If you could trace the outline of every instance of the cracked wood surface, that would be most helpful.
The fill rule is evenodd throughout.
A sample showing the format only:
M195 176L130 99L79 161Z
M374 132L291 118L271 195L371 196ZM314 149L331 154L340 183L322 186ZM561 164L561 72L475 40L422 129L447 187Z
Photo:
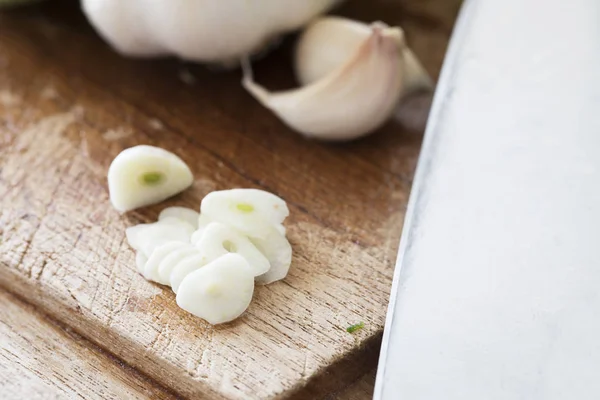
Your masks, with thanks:
M70 330L60 326L37 311L31 306L0 289L0 360L0 382L2 382L2 398L9 399L90 399L129 399L133 400L160 399L176 399L175 395L164 389ZM340 393L330 396L335 400L367 400L372 398L375 376L374 372L370 372Z
M103 399L176 399L174 395L159 387L129 367L124 366L115 359L101 352L98 348L76 334L68 331L50 322L31 307L18 300L4 291L0 291L0 340L2 344L0 348L0 378L3 399Z
M71 2L51 3L0 15L0 284L148 376L186 397L219 399L316 398L343 387L375 365L403 214L422 135L392 122L372 137L346 145L325 145L301 139L242 91L239 72L217 72L168 60L127 60L114 53L95 35ZM290 275L282 282L258 288L248 312L235 323L213 327L179 309L170 290L147 282L135 272L134 256L124 240L125 227L155 219L160 209L171 204L197 208L201 198L211 190L233 187L259 187L281 195L291 206L288 230L295 254ZM178 153L190 166L196 178L193 188L165 203L120 216L109 206L105 175L109 163L123 148L142 143L160 146ZM437 76L459 1L355 1L349 3L339 12L366 20L382 19L405 27L409 41L432 75ZM289 47L285 47L256 64L257 79L272 87L292 86L288 68ZM361 320L366 327L350 336L344 328ZM182 82L181 76L195 76L195 84ZM418 102L416 111L425 114L426 107Z

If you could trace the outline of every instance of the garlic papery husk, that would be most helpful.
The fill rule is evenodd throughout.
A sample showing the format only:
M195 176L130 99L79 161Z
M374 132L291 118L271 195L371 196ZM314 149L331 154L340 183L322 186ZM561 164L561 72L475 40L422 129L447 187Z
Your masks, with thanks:
M321 79L342 66L355 54L362 44L372 33L372 27L362 22L339 17L325 17L317 20L308 26L299 38L296 48L294 66L297 78L302 85L308 85ZM404 79L403 94L407 94L422 89L430 89L434 86L432 80L413 52L406 45L401 53L402 61L400 65L401 73Z
M92 24L104 38L121 53L133 56L150 56L175 55L184 59L203 62L230 62L259 51L272 40L281 34L295 30L303 26L315 17L331 8L340 0L262 0L260 2L241 0L82 0L83 10Z
M357 50L348 61L320 79L306 86L294 90L272 93L254 82L250 69L245 67L243 85L252 95L266 107L270 109L291 128L307 136L327 140L349 140L363 136L375 130L388 120L396 106L402 92L404 81L401 71L402 55L405 48L403 33L399 28L391 28L381 23L374 23L369 27L370 33L360 44Z

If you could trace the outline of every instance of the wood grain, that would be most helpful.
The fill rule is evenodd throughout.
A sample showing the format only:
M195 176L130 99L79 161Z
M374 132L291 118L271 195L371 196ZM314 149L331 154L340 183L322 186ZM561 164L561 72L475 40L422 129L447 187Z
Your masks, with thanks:
M375 366L401 225L421 138L393 121L374 136L346 145L328 145L301 139L242 91L239 71L217 72L171 60L126 60L107 48L69 2L48 4L0 15L0 283L111 353L180 394L195 398L259 399L282 398L309 392L312 399L336 390ZM135 272L132 252L123 239L126 226L155 219L160 209L171 204L197 208L202 197L211 190L233 187L259 187L280 195L290 204L289 234L295 253L291 273L285 281L258 289L249 311L235 323L213 327L179 309L170 290L147 282ZM197 180L192 188L169 202L121 216L109 206L105 175L109 163L123 148L142 143L160 146L178 153L191 167ZM415 50L433 75L437 75L459 1L380 1L350 3L341 13L403 23ZM257 64L257 79L271 87L291 86L287 46ZM351 335L344 328L362 320L366 328ZM192 86L181 81L182 70L196 78Z
M31 307L18 300L4 291L0 291L0 361L0 381L2 385L1 398L6 399L144 399L176 399L173 395L149 381L134 370L121 364L76 334L65 330L49 321Z

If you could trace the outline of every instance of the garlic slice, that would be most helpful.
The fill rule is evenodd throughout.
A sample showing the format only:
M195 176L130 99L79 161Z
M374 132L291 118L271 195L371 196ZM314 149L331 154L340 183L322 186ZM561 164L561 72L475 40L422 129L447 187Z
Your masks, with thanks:
M256 277L256 282L260 284L268 284L282 279L286 277L292 261L292 249L291 245L285 236L280 233L277 229L273 228L270 234L265 239L253 238L249 239L258 249L269 260L270 268L266 273Z
M108 182L110 199L114 207L120 212L124 212L160 202L182 191L192 185L193 177L189 168L178 156L161 148L145 145L140 145L123 150L112 162L108 171Z
M252 299L254 288L254 275L246 260L238 254L226 254L207 265L189 274L182 282L176 297L177 304L183 309L196 316L201 318L214 325L228 322L240 316L248 307Z
M180 249L185 248L186 244L187 243L174 241L170 241L156 247L152 252L145 265L143 274L146 279L157 282L159 281L158 274L158 269L160 264L166 257Z
M199 220L200 214L196 211L190 208L182 207L174 206L176 207L169 207L162 210L158 217L158 221L167 218L175 218L187 222L191 225L196 229L198 229Z
M140 274L143 274L145 266L148 260L148 257L143 253L139 251L137 253L136 251L135 261L137 269Z
M159 264L156 275L157 279L156 282L166 285L170 285L170 281L171 273L180 262L187 259L201 254L200 250L190 244L186 244L185 246L173 251L162 259Z
M212 222L213 222L209 217L204 214L200 214L200 215L197 222L198 224L197 230L192 234L191 239L190 239L192 244L196 244L200 239L206 226Z
M198 254L190 257L186 258L175 265L172 269L169 278L169 282L173 292L177 294L179 287L183 281L186 277L188 275L196 270L201 268L208 264L210 260L203 254L200 251Z
M310 24L302 34L298 41L296 48L294 65L297 78L302 85L308 85L321 79L344 65L357 52L361 45L372 33L372 27L362 22L339 17L323 17ZM413 52L405 46L400 56L404 60L400 67L404 80L403 95L421 89L429 89L433 88L433 82Z
M264 274L270 269L270 265L269 261L248 238L227 225L217 222L213 222L206 227L202 236L196 245L203 255L210 261L214 260L228 253L236 253L243 257L248 263L255 277Z
M289 210L285 201L272 193L256 189L232 189L209 193L201 202L201 214L212 220L226 224L251 237L263 238L267 236L274 225L280 225L289 214Z
M146 257L150 257L155 248L165 243L170 241L189 242L191 236L194 231L194 227L188 223L175 218L168 217L154 223L146 224L140 224L126 229L126 235L128 242L133 249L140 252Z
M273 93L254 82L250 68L246 65L242 84L255 98L274 113L291 128L307 136L325 140L348 140L358 138L374 131L387 121L392 114L400 98L405 81L401 73L402 56L406 48L403 33L399 28L391 28L382 23L373 23L369 28L369 32L349 59L337 68L311 84L297 89Z

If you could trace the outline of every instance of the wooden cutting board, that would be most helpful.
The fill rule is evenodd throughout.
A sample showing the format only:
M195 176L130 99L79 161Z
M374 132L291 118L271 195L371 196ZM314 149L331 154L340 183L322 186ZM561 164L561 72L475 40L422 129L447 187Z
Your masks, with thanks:
M375 364L404 211L422 135L392 122L373 136L353 143L333 145L309 141L290 131L241 89L239 71L213 71L172 60L128 60L114 53L94 33L77 10L77 3L58 2L0 14L0 285L169 389L185 397L218 399L317 398L346 385ZM257 289L253 303L243 317L231 324L214 327L178 308L171 290L148 282L136 273L133 253L125 241L124 229L136 223L153 221L164 206L179 205L197 208L202 197L211 190L255 186L278 194L288 202L291 213L287 227L295 254L290 274L284 281ZM146 143L174 151L189 164L196 178L193 188L165 203L121 216L109 204L105 173L110 162L123 148ZM436 77L459 4L458 0L359 1L350 2L337 12L369 21L379 19L404 26L410 43L431 73ZM271 88L292 86L288 45L256 64L257 79ZM413 104L413 117L424 119L427 101ZM363 320L366 328L351 335L346 327Z

